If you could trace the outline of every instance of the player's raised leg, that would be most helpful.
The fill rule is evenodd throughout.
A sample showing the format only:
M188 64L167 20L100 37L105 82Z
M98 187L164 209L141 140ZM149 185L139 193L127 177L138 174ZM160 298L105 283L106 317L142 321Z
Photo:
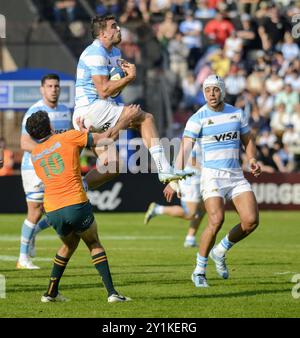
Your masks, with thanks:
M75 106L73 118L74 127L76 128L74 121L79 116L85 119L86 127L90 126L96 131L111 131L119 120L123 117L128 107L121 104L116 104L113 100L115 94L119 92L136 78L136 68L134 64L127 62L121 58L121 52L118 46L122 39L121 30L114 16L110 15L97 16L92 19L91 32L94 39L93 43L86 48L80 56L77 68L76 91ZM188 173L182 170L175 171L170 165L165 157L164 151L159 143L159 138L153 116L143 111L143 115L131 122L139 128L141 135L155 162L158 170L160 181L165 182L180 179L188 175L192 175L193 172ZM117 80L112 80L110 76L112 68L121 67L124 75Z
M172 168L169 162L166 158L165 153L163 147L160 143L159 135L156 127L154 118L152 114L145 112L138 121L135 121L135 125L139 128L143 141L145 145L148 149L156 165L160 181L164 183L167 183L174 180L182 179L186 177L194 174L194 170L176 170Z

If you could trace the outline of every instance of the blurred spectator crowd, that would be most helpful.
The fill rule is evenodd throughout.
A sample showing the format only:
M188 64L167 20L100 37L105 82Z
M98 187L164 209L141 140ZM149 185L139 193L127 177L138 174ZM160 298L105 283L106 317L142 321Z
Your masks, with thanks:
M300 28L294 27L300 19L300 1L283 0L271 1L249 0L194 0L190 1L180 0L130 0L126 1L110 0L85 0L94 13L100 15L112 13L118 18L122 31L123 40L120 47L124 58L146 69L156 69L167 78L170 89L171 104L173 112L173 126L174 134L180 134L189 116L205 103L201 87L204 80L210 73L215 73L225 79L227 94L227 102L245 110L249 117L249 124L255 136L261 165L265 172L291 172L300 170L300 105L299 101L300 89ZM81 9L82 1L70 0L48 1L48 19L55 22L66 21L72 24L76 36L76 23L84 20ZM85 36L89 33L83 30L77 37ZM248 170L245 163L243 169Z
M14 174L14 152L7 148L5 139L2 136L0 139L0 148L3 149L3 156L4 164L3 166L0 170L0 176L10 176Z

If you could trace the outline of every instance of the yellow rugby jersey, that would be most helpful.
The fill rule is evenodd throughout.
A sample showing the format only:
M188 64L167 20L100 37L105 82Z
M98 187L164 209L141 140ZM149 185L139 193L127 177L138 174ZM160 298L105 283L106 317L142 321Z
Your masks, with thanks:
M32 160L36 173L42 181L45 187L44 204L44 208L47 213L70 205L86 202L88 199L82 185L80 163L80 150L88 144L88 134L75 130L71 130L60 134L56 134L36 146L32 152Z

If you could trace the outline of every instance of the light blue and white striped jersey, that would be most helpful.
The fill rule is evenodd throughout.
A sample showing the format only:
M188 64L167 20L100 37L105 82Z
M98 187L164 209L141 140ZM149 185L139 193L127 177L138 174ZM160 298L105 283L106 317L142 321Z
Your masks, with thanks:
M84 106L88 105L98 99L102 99L99 95L93 82L92 77L94 75L99 75L108 76L111 68L118 66L117 60L121 58L121 53L119 49L115 47L110 51L105 48L98 39L95 39L93 43L88 46L83 52L80 57L77 67L76 89L75 100L75 109ZM109 98L108 100L114 100Z
M28 109L23 118L22 125L22 129L21 134L28 134L25 128L26 122L29 117L34 113L40 110L45 111L48 113L51 124L54 129L56 133L60 133L70 129L72 129L72 115L70 109L66 106L62 104L58 104L55 108L51 108L45 104L43 100L40 100L34 104ZM21 170L34 170L33 165L31 159L31 152L24 151L23 157L22 159Z
M239 157L241 143L240 136L249 132L248 119L245 114L241 109L225 104L222 112L217 112L210 110L206 104L193 115L191 116L186 125L183 136L196 139L200 144L202 152L202 167L229 171L237 169L241 169Z

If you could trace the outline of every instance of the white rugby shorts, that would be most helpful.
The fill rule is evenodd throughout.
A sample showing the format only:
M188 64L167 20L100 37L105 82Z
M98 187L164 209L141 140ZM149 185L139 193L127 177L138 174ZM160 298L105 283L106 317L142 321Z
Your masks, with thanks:
M73 115L73 125L76 130L80 130L76 122L76 118L80 117L84 119L84 124L86 128L92 127L91 131L103 132L109 128L113 127L117 122L123 110L124 106L123 104L116 104L115 102L104 100L96 100L89 105L80 107L75 109Z
M44 187L42 182L36 174L34 170L21 170L21 173L24 191L26 196L26 201L31 202L35 202L42 203L44 198Z
M234 172L231 172L222 170L206 168L202 168L201 175L201 194L204 201L208 198L213 197L221 197L225 200L230 200L244 192L253 191L251 186L244 176L242 170L238 170Z
M186 202L193 202L197 203L201 202L200 180L200 175L194 175L178 181L179 186L179 190L181 194L181 201Z

